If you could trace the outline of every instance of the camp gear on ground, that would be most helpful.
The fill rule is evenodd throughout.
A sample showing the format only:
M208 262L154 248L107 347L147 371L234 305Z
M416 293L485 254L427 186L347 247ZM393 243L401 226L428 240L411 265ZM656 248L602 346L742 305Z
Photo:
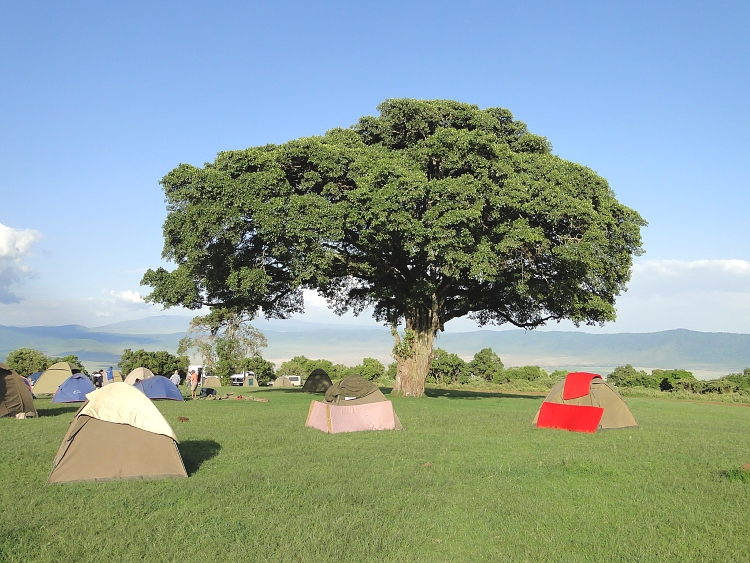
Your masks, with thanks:
M326 402L336 404L355 404L348 401L350 401L364 398L368 395L380 390L377 386L359 375L351 375L337 382L327 389L325 396Z
M326 372L322 368L317 368L310 373L302 387L302 392L313 393L325 393L332 385L332 381Z
M79 373L71 376L61 384L53 396L52 403L61 403L86 402L86 395L96 389L94 385L87 376Z
M212 388L204 387L202 387L200 392L200 396L203 397L214 396L217 394L216 389Z
M602 379L600 375L582 372L569 373L565 380L556 384L545 399L532 423L540 428L555 428L581 432L593 432L600 430L637 427L635 419L624 401L614 388Z
M306 423L307 427L313 428L332 434L336 433L369 430L401 430L402 426L394 410L391 402L387 400L378 387L358 375L352 375L331 386L326 393L325 402L311 401Z
M134 385L137 380L143 381L154 376L153 372L151 372L148 368L142 367L138 367L131 371L125 379L124 382L130 385Z
M59 362L52 365L46 370L42 374L37 380L33 387L33 392L36 396L49 395L54 394L58 387L69 377L75 373L80 373L80 369L67 362Z
M153 400L169 400L184 401L184 398L178 389L170 380L163 376L158 375L151 378L136 382L134 387L142 391L148 397Z
M117 479L150 479L187 476L177 445L177 439L171 427L151 401L142 392L124 383L116 382L88 394L86 403L79 409L70 425L53 462L53 468L47 483L86 481L103 481Z
M0 417L11 416L19 418L31 418L37 416L37 412L33 401L32 394L25 379L5 364L0 363Z

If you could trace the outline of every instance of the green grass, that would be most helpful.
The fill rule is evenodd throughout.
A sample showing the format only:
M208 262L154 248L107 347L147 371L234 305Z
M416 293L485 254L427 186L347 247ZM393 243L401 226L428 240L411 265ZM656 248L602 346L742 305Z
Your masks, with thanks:
M588 435L532 428L530 422L543 397L445 390L430 390L432 398L392 400L405 431L328 435L303 427L311 397L296 390L253 390L253 395L268 397L270 402L222 401L157 402L179 437L189 479L45 486L51 462L76 408L38 400L41 418L24 421L0 419L0 561L144 562L283 561L490 561L573 562L750 561L750 481L736 468L750 461L750 408L643 398L627 399L641 428ZM177 416L188 416L189 422L177 423Z

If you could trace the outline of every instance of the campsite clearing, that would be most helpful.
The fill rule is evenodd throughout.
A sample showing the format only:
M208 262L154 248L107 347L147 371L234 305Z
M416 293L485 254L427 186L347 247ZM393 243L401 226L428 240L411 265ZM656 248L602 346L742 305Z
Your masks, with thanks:
M45 485L55 454L78 405L53 405L49 399L36 400L40 418L25 420L0 419L0 479L7 485L0 490L0 562L119 561L358 561L750 561L749 483L735 477L737 468L750 461L750 408L639 398L625 398L641 428L585 434L533 428L531 422L544 397L427 389L431 399L391 398L405 430L330 435L304 427L311 396L298 389L254 390L254 395L269 397L268 404L251 401L163 401L156 404L177 433L189 479Z

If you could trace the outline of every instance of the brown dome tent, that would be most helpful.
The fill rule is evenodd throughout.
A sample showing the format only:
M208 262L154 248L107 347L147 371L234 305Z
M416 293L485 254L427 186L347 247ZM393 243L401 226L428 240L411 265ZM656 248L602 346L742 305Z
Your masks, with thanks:
M124 382L130 385L134 385L137 380L143 380L154 377L154 374L147 368L143 367L139 367L132 370L125 379Z
M332 382L328 374L322 368L317 368L310 373L302 387L302 392L313 393L324 393L332 386Z
M48 395L52 395L63 382L75 373L81 373L80 369L67 362L58 362L47 368L37 380L33 387L33 393L37 396Z
M47 483L130 479L152 479L187 476L177 445L178 441L171 427L148 397L134 387L124 383L116 382L87 394L87 402L79 409L70 425L53 462L53 468Z
M626 428L638 426L632 414L624 401L614 388L607 383L597 374L578 372L569 374L565 379L554 386L542 404L534 419L533 424L540 428L554 428L582 432L595 432L599 430Z
M327 391L323 402L312 401L305 426L333 434L336 433L369 430L401 430L402 426L394 410L391 402L387 400L377 386L358 375L353 375L345 378L330 387Z
M221 387L221 379L217 376L205 376L202 380L202 387L211 388L217 388Z
M293 387L293 385L291 381L288 377L284 376L277 378L273 383L273 387Z
M12 416L18 418L27 418L36 417L37 413L28 383L19 375L7 365L0 363L0 417Z

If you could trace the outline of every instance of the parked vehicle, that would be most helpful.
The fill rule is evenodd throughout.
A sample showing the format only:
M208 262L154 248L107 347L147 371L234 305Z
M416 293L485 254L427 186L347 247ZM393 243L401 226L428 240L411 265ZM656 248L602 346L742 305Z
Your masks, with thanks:
M249 382L249 386L253 386L257 384L256 381L256 377L255 373L251 371L230 375L231 386L243 386L247 380L248 384Z
M297 375L289 375L288 378L294 387L295 386L302 386L302 380L301 376Z

